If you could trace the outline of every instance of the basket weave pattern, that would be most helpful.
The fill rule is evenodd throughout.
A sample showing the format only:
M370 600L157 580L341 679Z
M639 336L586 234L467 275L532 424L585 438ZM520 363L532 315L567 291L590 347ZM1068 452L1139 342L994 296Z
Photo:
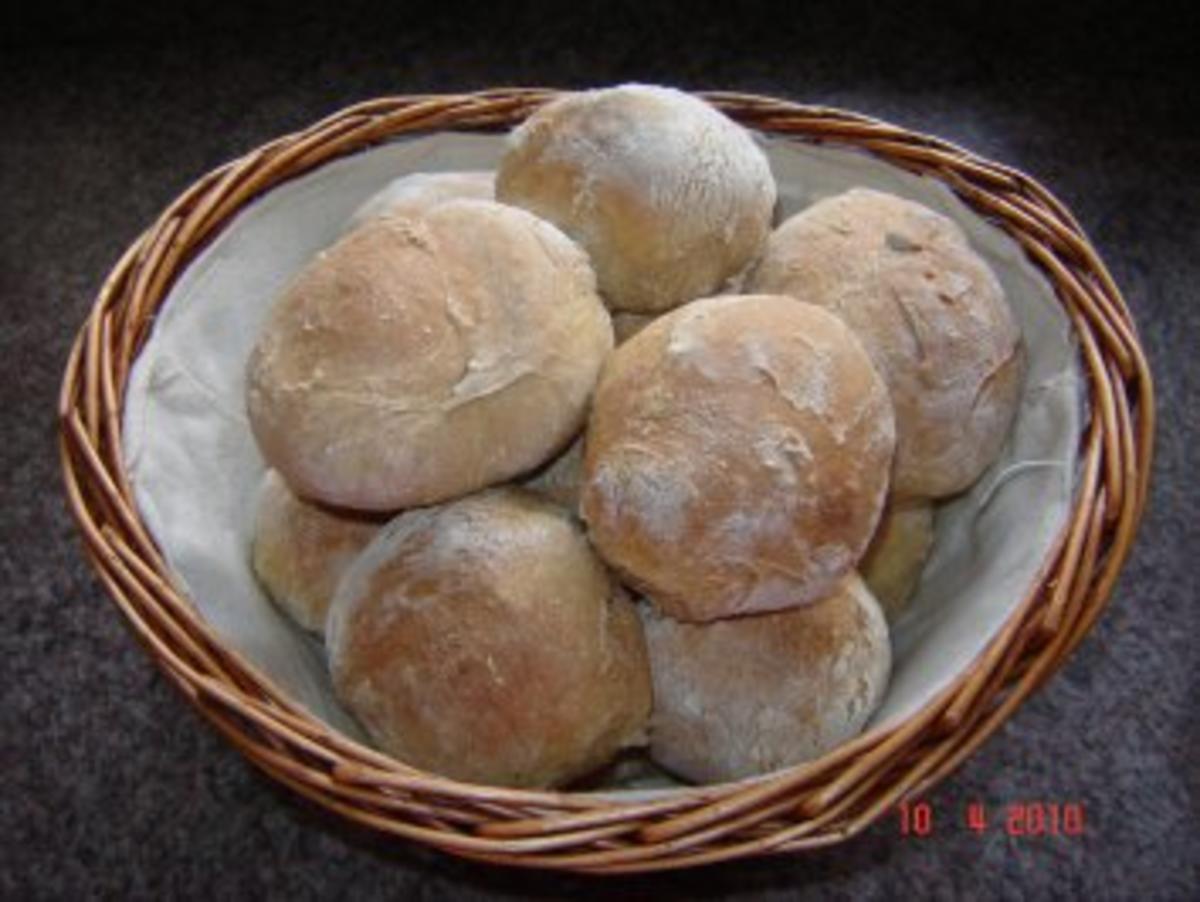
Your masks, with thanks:
M202 177L178 198L127 251L106 280L69 356L59 403L61 459L69 504L98 577L158 666L218 731L260 768L298 793L358 823L468 857L515 865L593 872L662 870L770 852L784 852L839 843L863 829L902 799L923 793L954 769L1060 666L1102 612L1129 549L1146 500L1155 426L1151 377L1129 311L1108 272L1073 217L1045 188L1018 171L979 158L947 142L844 111L726 92L702 95L743 125L776 135L866 150L898 166L944 181L975 211L1010 233L1048 277L1077 335L1092 402L1080 440L1081 469L1072 514L1046 560L1040 581L968 670L917 713L885 731L872 730L815 762L788 769L757 783L683 788L654 801L620 801L584 793L529 791L467 785L413 769L331 731L295 704L217 637L173 585L164 560L140 518L123 464L121 414L127 378L159 305L190 260L235 214L258 195L323 163L408 132L508 129L555 95L550 90L499 90L472 94L393 97L359 104L255 150Z

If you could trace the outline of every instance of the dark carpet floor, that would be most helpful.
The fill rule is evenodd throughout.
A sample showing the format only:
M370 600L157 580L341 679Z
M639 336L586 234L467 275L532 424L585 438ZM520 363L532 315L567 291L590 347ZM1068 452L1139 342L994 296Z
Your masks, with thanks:
M344 2L324 21L279 2L266 6L83 5L52 0L13 13L0 35L0 402L4 417L0 533L3 600L0 648L0 895L4 898L451 898L620 896L763 899L1019 898L1188 899L1200 895L1200 599L1197 592L1197 463L1200 356L1200 106L1187 65L1196 22L1164 17L1095 18L1083 3L1057 13L1051 5L999 4L934 11L914 3L874 10L859 4L797 4L774 16L748 2L722 14L619 3L577 3L559 16L501 3L473 12ZM1146 521L1107 614L1060 674L931 796L933 836L904 838L892 816L846 846L804 856L747 862L676 875L607 882L485 868L350 829L269 783L202 723L157 674L84 564L76 531L66 515L55 447L55 399L68 345L110 266L161 208L198 176L233 156L354 101L384 94L465 89L504 84L584 86L631 79L759 92L852 108L942 136L1037 176L1074 209L1129 299L1158 381L1160 424L1152 496ZM1024 801L1084 805L1087 829L1082 837L1011 838L998 822L981 837L961 825L966 804L983 802L994 818Z

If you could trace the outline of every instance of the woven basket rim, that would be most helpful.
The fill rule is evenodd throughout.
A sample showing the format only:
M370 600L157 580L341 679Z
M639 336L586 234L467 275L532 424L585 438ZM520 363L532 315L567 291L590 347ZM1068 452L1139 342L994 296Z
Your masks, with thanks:
M83 533L86 554L112 600L162 672L236 749L282 784L355 822L465 856L507 864L603 873L667 869L737 857L829 845L859 833L901 799L921 794L953 770L1064 662L1104 609L1145 507L1153 451L1154 399L1151 376L1128 308L1102 261L1069 211L1033 178L938 138L849 111L739 93L699 93L745 126L782 138L854 148L946 183L971 209L1012 235L1053 286L1077 336L1092 403L1079 441L1081 465L1070 516L1044 557L1037 583L972 662L918 710L898 722L881 724L814 761L739 782L655 790L622 800L621 790L549 791L480 786L418 771L334 731L304 711L251 663L224 644L170 581L170 572L141 520L124 471L120 417L128 375L159 305L195 256L239 211L258 196L318 166L406 133L504 130L562 91L513 87L463 94L390 96L355 104L215 169L187 188L131 246L106 279L70 352L59 401L60 450L69 506Z

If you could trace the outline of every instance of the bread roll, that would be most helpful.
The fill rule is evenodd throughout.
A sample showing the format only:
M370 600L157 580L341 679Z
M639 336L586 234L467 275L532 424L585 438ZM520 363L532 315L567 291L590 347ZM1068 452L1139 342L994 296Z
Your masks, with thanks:
M380 529L382 522L353 512L329 509L297 498L276 471L270 470L264 476L258 496L252 556L253 568L269 597L299 625L310 631L323 633L327 612L339 579L344 571Z
M588 425L581 510L593 541L605 560L676 619L702 620L785 608L822 599L853 568L871 537L884 502L894 441L894 425L885 387L860 344L837 316L779 296L728 296L695 301L660 318L614 352L601 375Z
M537 494L560 505L573 513L577 511L582 478L583 436L580 436L560 455L524 482L524 487Z
M858 188L819 202L788 220L772 234L765 254L749 283L749 291L787 294L833 311L843 318L863 343L888 384L896 414L897 444L893 490L899 497L941 497L966 489L1000 453L1019 402L1023 365L1019 331L994 272L971 248L957 223L914 202L877 191Z
M759 253L770 229L777 191L767 160L749 133L702 100L673 89L639 84L567 95L541 108L513 132L497 174L496 192L499 200L521 206L557 224L587 250L595 266L602 295L613 310L660 312L713 292Z
M530 470L563 449L580 429L602 361L613 345L612 324L595 290L593 274L583 252L554 227L521 210L486 201L457 200L438 205L419 218L383 217L366 222L308 264L286 289L273 308L251 356L247 376L250 423L264 457L300 495L333 505L383 511L433 503L462 495Z
M467 171L461 172L412 173L395 179L361 205L348 221L346 231L352 230L363 223L384 214L404 216L420 215L439 204L456 199L494 200L495 174L488 171Z
M890 676L891 653L884 615L859 578L852 573L831 597L803 608L701 624L682 623L646 610L643 618L653 677L655 705L650 728L652 758L669 770L696 783L733 781L813 760L859 734L882 699Z
M859 566L862 577L883 610L889 624L894 624L903 611L916 588L925 562L933 545L933 505L927 500L915 499L910 501L890 504L885 510L875 534Z
M652 695L644 640L634 607L589 547L579 526L565 511L522 490L508 487L474 495L439 507L406 512L390 523L345 575L330 614L327 644L334 685L340 697L384 750L410 765L469 782L532 787L559 785L604 764L619 748L643 741Z

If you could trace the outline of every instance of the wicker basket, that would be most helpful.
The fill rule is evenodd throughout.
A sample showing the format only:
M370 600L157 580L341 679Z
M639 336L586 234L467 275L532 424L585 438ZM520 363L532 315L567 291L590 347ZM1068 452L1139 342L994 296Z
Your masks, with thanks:
M100 580L163 672L231 743L274 779L359 824L468 857L506 864L590 872L651 871L836 844L859 832L903 798L923 793L954 769L1057 669L1100 615L1127 554L1145 503L1153 443L1154 409L1150 374L1127 307L1107 271L1071 214L1044 188L1020 172L986 161L943 141L858 115L742 94L714 93L705 97L746 126L799 140L862 148L894 164L944 181L973 209L1006 230L1044 271L1076 330L1093 403L1081 437L1081 476L1073 510L1047 559L1041 580L966 672L905 722L869 732L817 761L782 771L759 783L683 788L651 801L619 801L586 793L523 791L467 785L414 770L337 734L296 706L240 656L226 648L185 598L172 589L164 561L140 519L123 466L121 414L127 378L160 302L196 252L254 197L319 165L406 132L508 129L556 94L546 90L498 90L474 94L385 98L357 105L251 152L202 178L180 196L125 254L105 282L69 357L59 403L62 463L69 502Z

